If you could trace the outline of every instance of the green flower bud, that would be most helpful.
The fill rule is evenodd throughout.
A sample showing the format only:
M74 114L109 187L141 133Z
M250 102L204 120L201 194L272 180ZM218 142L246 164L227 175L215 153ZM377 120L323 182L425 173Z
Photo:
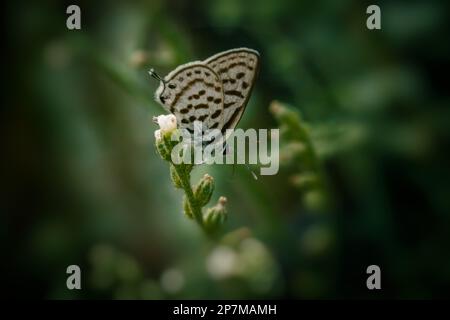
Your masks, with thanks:
M178 174L174 165L172 164L170 164L170 175L173 183L176 188L182 188L182 186L180 178Z
M271 105L269 107L269 111L273 114L276 119L282 123L287 125L290 127L293 125L297 125L300 121L301 120L300 116L298 112L294 112L288 108L285 104L281 103L278 101L272 101Z
M155 142L156 148L158 152L162 158L163 159L167 161L170 161L171 159L171 149L170 144L167 144L167 141L164 136L161 136L160 132L158 129L159 134L158 135L155 131L155 136L156 140Z
M290 181L293 185L302 189L310 189L315 187L319 185L320 181L318 177L315 173L311 172L304 172L306 173L297 174L290 177Z
M314 189L312 190L307 192L303 195L303 199L304 203L307 208L316 212L324 211L323 210L326 205L326 199L324 193L319 189Z
M227 218L227 214L225 206L227 199L224 197L220 197L218 202L216 206L209 208L204 216L204 223L206 227L209 231L214 231L218 229L221 225L223 225Z
M273 100L269 107L269 111L275 116L277 116L281 115L286 112L286 109L279 101Z
M194 196L198 203L201 207L205 206L210 200L214 189L214 181L213 179L210 175L206 174L204 176L195 188L194 191Z
M280 162L284 164L290 164L294 162L294 160L298 159L298 157L304 155L307 148L305 144L301 142L292 142L285 144L282 148L281 147L279 159L280 157Z
M192 219L194 218L193 214L192 209L186 196L184 196L183 201L183 207L185 215L189 218Z

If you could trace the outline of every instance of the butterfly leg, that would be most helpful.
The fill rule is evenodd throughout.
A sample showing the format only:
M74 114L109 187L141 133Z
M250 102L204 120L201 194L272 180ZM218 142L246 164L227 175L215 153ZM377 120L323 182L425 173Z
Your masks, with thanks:
M223 155L227 155L231 153L231 151L229 145L225 143L223 150ZM255 180L259 179L258 178L254 171L251 169L247 163L244 163L246 167L250 172ZM235 168L233 164L233 166L233 176L234 174L234 170Z

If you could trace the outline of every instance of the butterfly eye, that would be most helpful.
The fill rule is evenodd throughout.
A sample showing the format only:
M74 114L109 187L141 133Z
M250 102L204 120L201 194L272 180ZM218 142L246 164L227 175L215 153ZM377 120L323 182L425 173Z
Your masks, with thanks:
M167 86L171 89L175 89L176 87L176 85L174 84L170 84Z

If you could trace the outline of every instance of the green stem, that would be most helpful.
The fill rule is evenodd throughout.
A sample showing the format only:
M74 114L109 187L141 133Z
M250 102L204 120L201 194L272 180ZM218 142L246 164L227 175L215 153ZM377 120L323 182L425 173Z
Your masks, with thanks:
M202 212L200 207L195 199L191 184L190 183L190 174L181 169L180 167L175 165L175 169L180 179L182 187L185 192L187 198L195 220L200 227L205 231Z

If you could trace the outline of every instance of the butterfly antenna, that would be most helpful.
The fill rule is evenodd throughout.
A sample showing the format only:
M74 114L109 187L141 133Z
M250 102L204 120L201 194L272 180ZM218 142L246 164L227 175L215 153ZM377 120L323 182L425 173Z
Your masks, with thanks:
M226 155L230 153L231 152L229 146L225 142L223 150L223 155ZM247 165L249 164L244 163L246 167L250 172L255 180L258 180L258 178L254 171ZM233 164L232 175L233 176L234 176L235 170L235 164Z
M151 68L148 72L150 75L152 77L164 83L166 82L155 72L153 68Z

